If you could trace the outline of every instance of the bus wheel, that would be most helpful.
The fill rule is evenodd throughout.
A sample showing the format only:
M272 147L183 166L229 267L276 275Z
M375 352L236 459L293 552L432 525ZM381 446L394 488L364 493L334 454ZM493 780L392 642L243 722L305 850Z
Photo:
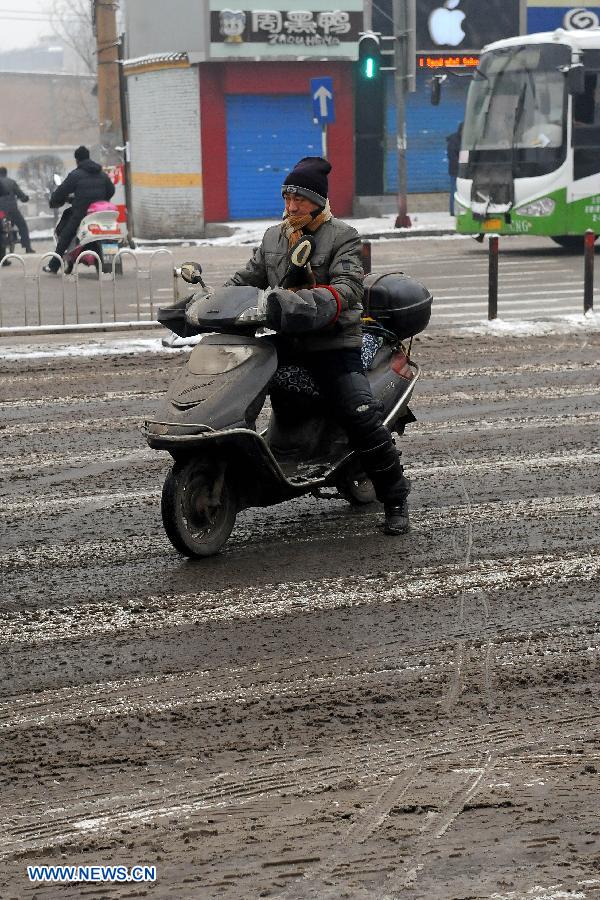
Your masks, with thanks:
M583 251L584 239L583 235L560 235L558 236L552 236L551 240L565 249Z

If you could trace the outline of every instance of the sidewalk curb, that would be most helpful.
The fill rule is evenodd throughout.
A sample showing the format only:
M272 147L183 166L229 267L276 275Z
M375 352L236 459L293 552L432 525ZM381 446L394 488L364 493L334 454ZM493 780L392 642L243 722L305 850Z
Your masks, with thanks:
M458 234L455 229L441 226L436 228L399 229L395 231L387 231L363 233L359 233L360 240L395 239L430 237ZM174 239L169 239L168 244L172 246L182 246L187 245L198 246L206 245L211 239L203 239L199 245L195 244L192 239L178 241ZM238 246L242 246L259 243L259 238L253 239L240 235L240 242ZM135 239L136 247L151 247L158 242L152 241L146 242L142 240ZM214 237L215 241L220 239ZM234 238L235 234L229 237ZM460 235L466 237L469 235ZM236 246L231 244L227 246Z
M56 334L72 334L113 332L137 330L152 330L158 328L165 329L163 325L157 321L139 321L104 323L77 323L61 325L56 325L0 327L0 337L27 336L40 336Z
M362 240L367 240L386 239L393 240L409 238L434 237L449 235L457 235L461 237L467 237L470 235L459 235L454 228L441 228L419 229L400 229L394 232L377 232L359 235Z
M465 237L470 235L460 235L454 228L441 226L429 228L406 228L390 231L359 233L359 237L363 240L395 240L409 238L422 238L455 235ZM198 245L195 239L169 239L162 242L154 240L147 241L135 238L134 241L137 248L151 248L157 245L169 247L178 247L189 246L193 247L207 245L211 240L216 241L221 238L197 239L202 242ZM240 235L240 246L257 243L258 239L247 239ZM32 238L32 243L47 242L49 238ZM235 238L235 232L230 238Z

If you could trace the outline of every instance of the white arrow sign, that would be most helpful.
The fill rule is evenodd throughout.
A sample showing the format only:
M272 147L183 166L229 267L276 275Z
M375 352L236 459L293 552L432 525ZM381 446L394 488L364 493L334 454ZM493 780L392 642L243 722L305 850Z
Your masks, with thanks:
M323 118L327 118L328 106L328 100L333 99L333 94L323 85L314 93L314 99L318 101L319 105L320 116Z

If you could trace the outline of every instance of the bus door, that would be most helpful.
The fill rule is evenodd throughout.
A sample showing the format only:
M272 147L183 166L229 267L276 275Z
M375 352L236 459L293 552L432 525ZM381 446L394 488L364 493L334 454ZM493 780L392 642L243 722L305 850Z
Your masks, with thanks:
M582 54L585 70L585 93L572 96L572 112L573 176L572 200L576 200L600 192L600 50L587 50ZM592 176L597 176L597 184L588 180Z

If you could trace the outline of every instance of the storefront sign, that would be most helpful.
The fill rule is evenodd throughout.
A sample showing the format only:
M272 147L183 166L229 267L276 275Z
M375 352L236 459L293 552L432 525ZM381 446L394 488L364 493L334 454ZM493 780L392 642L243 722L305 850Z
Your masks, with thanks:
M480 50L487 43L519 34L519 0L438 0L417 0L417 51L425 53L441 49L454 49L461 53Z
M314 56L356 59L358 38L363 26L363 11L362 0L345 0L344 9L323 9L324 4L309 4L307 8L299 9L237 7L229 0L210 0L210 58L232 59L266 57ZM283 0L281 7L290 5Z
M563 0L528 0L527 9L527 25L528 33L534 33L554 30L558 28L573 31L579 31L600 27L600 0L593 0L582 5L570 5Z

